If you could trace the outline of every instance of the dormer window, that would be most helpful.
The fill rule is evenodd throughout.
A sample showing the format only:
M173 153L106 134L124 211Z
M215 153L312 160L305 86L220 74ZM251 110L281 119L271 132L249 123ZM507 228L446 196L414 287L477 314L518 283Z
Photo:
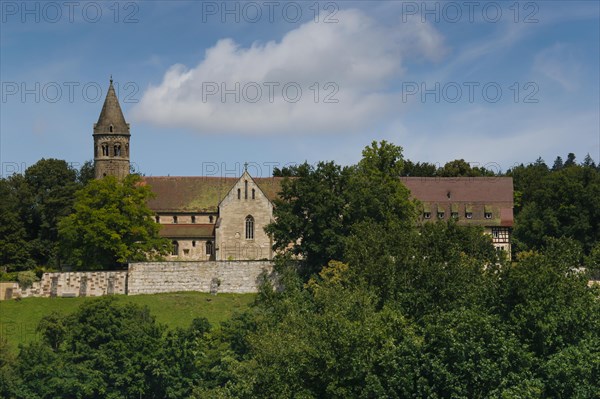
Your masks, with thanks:
M454 219L458 219L459 215L459 205L457 204L451 204L451 218Z
M443 219L445 215L445 210L443 206L442 205L438 205L437 208L437 215L438 219Z
M473 217L473 206L469 204L467 204L465 208L465 218L468 219L472 219Z
M423 214L423 218L426 219L430 219L431 217L431 212L424 212Z
M492 207L488 205L485 205L484 208L484 215L485 219L492 219L493 215L492 211Z

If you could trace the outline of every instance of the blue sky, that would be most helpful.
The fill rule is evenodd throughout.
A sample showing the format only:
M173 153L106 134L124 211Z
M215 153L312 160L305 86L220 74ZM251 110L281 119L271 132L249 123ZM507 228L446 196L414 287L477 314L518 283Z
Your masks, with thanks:
M597 162L600 157L600 9L598 1L478 2L335 1L327 2L148 1L30 2L0 1L0 159L3 175L22 170L41 158L56 157L78 165L92 158L92 128L98 117L111 73L132 134L131 157L138 170L147 175L238 175L244 162L250 162L251 174L268 176L273 166L330 159L345 165L358 161L362 149L373 140L387 140L402 146L406 158L441 164L460 157L475 165L504 170L517 163L534 162L540 155L550 165L556 156L574 152L580 162L588 152Z

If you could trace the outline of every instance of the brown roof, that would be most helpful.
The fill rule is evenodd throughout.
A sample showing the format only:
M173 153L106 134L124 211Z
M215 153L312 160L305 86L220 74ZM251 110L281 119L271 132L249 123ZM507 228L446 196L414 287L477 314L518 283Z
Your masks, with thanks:
M412 197L417 199L426 205L432 212L431 220L439 220L437 216L438 208L445 209L444 219L450 219L452 211L458 212L458 220L460 224L491 226L513 226L513 181L511 177L461 177L447 178L425 177L402 177L402 181L411 192ZM466 219L465 215L467 210L472 213L472 219ZM492 214L491 219L486 219L485 214L489 210Z
M453 202L484 202L490 204L496 202L513 202L513 181L511 177L452 177L448 178L430 177L402 177L401 180L410 190L413 196L421 201L436 202L440 201ZM446 195L450 192L450 198Z
M216 213L220 202L227 194L239 179L237 178L195 176L193 177L144 177L144 183L150 186L156 197L150 200L148 204L152 210L162 212L207 212ZM276 198L279 191L282 178L253 178L259 187L271 201Z
M214 224L165 224L161 226L160 233L159 233L161 237L176 238L204 237L214 237Z

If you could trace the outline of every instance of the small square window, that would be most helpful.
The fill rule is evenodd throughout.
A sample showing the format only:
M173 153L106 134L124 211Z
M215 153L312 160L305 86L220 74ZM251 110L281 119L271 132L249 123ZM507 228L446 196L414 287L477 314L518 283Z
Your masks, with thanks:
M430 219L431 217L431 213L429 212L424 212L423 215L424 219Z
M155 216L155 219L156 223L160 223L160 216Z
M189 255L189 249L185 249L183 250L184 254L185 255Z
M472 212L467 212L466 211L465 216L467 219L472 219L473 216Z
M177 216L173 216L173 224L177 224L178 222L178 218Z
M491 219L492 217L492 213L490 212L485 212L484 215L485 219Z
M197 216L193 215L191 217L191 223L194 223L192 224L196 223L196 217Z

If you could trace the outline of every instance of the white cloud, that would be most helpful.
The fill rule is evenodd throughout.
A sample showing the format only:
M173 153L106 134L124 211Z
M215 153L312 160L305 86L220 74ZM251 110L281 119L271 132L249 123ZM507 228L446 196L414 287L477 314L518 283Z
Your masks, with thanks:
M569 47L563 43L556 43L556 44L539 52L535 57L534 64L534 71L540 73L546 77L558 83L565 90L572 92L578 89L581 70L580 66Z
M437 60L445 53L442 36L429 25L417 22L384 27L359 10L342 10L337 16L340 23L319 23L309 22L289 32L278 42L256 43L245 49L230 39L223 39L207 50L204 59L192 69L180 64L172 65L166 72L161 83L146 90L140 102L131 112L135 120L162 126L190 128L202 133L271 134L332 132L356 131L378 118L399 112L392 105L399 94L387 92L386 87L391 81L404 73L403 61L409 57ZM239 93L239 103L233 94L222 96L224 88ZM301 87L302 95L297 102L293 102L297 87ZM337 99L338 103L325 103L325 97L329 95L331 99ZM291 84L285 94L283 89L286 84ZM320 95L315 102L317 87ZM257 86L262 93L258 97Z

